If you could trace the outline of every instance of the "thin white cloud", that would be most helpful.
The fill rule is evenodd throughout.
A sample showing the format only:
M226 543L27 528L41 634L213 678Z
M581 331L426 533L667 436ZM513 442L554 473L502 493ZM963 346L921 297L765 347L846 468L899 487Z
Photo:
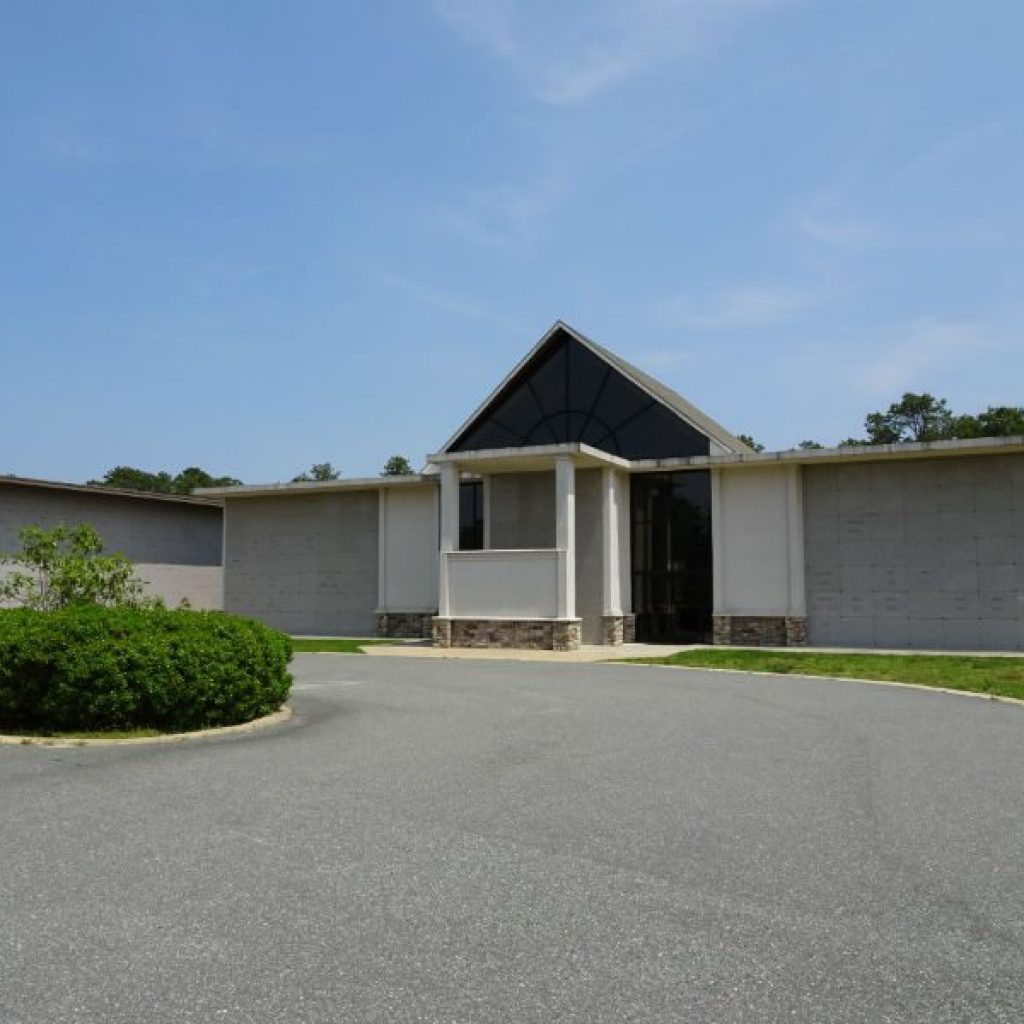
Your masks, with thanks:
M791 0L567 0L553 4L551 0L430 0L439 17L469 43L502 60L538 100L559 107L586 102L671 61L701 57L755 15Z
M890 396L909 389L922 389L929 373L972 359L994 344L991 335L983 326L976 323L921 320L896 330L882 351L864 358L852 370L853 382L862 393L877 396Z
M380 273L374 278L378 284L392 291L400 293L421 304L466 318L488 320L492 319L492 314L483 306L464 297L429 284L418 281L403 275L390 273Z
M787 320L821 301L821 296L814 291L783 286L746 286L728 289L708 302L696 302L690 297L680 297L663 303L655 310L655 319L660 326L678 329L714 329L759 328Z
M527 252L533 249L540 239L552 214L569 190L569 178L557 167L553 167L544 175L523 185L504 185L472 191L461 206L444 207L436 214L440 224L454 234L470 242L485 247L514 252Z

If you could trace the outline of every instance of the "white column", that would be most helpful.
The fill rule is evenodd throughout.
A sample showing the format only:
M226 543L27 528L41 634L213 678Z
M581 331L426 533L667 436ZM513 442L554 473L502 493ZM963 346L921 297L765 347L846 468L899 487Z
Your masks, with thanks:
M802 471L799 465L787 467L787 521L789 564L789 574L788 615L800 617L806 616L805 571L803 505Z
M722 469L713 468L710 472L711 492L712 548L713 604L713 614L718 615L727 613L724 590L725 576L725 562L726 554L723 537L723 522L724 510L722 498Z
M459 518L459 469L456 463L444 462L440 468L440 544L438 613L440 617L450 616L450 607L448 579L448 553L458 550Z
M575 470L571 458L563 456L555 459L556 493L556 547L559 552L557 594L557 618L576 618L576 594L575 551L576 547L575 498Z
M622 583L620 574L621 564L619 547L620 541L620 518L623 512L620 506L620 490L614 469L605 467L601 471L601 513L603 584L602 591L602 613L606 616L617 616L622 614Z

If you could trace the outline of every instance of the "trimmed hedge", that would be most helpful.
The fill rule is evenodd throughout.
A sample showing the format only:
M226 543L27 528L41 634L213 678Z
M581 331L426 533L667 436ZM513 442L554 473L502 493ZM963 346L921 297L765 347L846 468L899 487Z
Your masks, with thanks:
M218 612L153 609L117 609L90 606L43 612L23 609L0 609L0 732L64 732L151 729L172 732L239 724L278 710L286 699L292 682L286 667L292 655L290 638L251 620Z

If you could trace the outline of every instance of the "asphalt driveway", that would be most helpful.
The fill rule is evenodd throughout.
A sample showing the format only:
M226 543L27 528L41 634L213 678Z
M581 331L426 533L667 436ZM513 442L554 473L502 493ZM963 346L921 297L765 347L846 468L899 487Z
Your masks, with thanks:
M295 720L266 732L162 747L67 749L0 747L0 1023L69 1022L458 1022L1021 1021L1024 1010L1024 708L976 699L850 683L771 679L639 667L468 662L306 655L296 658Z

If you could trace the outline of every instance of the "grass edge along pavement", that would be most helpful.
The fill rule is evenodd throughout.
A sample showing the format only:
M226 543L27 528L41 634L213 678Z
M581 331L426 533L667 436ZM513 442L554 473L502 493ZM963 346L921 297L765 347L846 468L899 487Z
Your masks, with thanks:
M387 638L347 637L313 637L291 636L291 642L294 653L320 653L365 654L363 647L402 642Z
M894 682L1024 700L1024 657L975 656L951 654L916 654L830 653L791 651L765 651L753 649L696 649L656 658L616 659L629 663L694 668L704 668L786 675L801 675L883 682Z

